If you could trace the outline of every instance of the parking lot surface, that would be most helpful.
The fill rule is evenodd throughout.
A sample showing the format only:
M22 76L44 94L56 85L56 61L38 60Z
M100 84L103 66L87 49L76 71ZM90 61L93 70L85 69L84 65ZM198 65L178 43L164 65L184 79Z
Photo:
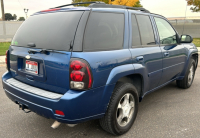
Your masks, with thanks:
M192 86L188 89L181 89L177 87L175 82L172 83L148 95L147 95L139 105L139 111L135 122L131 129L125 134L117 138L126 138L130 137L145 138L166 138L170 137L177 138L190 137L188 138L194 137L195 138L200 137L200 70L200 63L196 72L194 81ZM2 85L1 78L0 80L0 138L25 138L34 137L38 138L40 137L45 138L45 137L49 138L64 137L71 138L82 137L80 138L89 137L101 137L99 138L115 137L110 134L102 130L97 120L82 123L72 128L68 127L64 124L63 124L58 128L54 130L50 127L54 121L54 120L41 117L32 112L27 114L19 110L17 105L9 100L6 96L3 90ZM0 64L0 77L6 71L5 64Z

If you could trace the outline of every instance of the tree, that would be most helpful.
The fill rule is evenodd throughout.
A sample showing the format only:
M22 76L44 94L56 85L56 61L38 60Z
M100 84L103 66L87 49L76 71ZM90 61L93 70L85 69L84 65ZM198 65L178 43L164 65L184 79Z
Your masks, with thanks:
M13 20L17 20L17 15L15 14L13 14Z
M25 21L25 18L23 17L19 17L18 21Z
M200 0L186 0L189 7L190 6L194 6L190 8L193 12L200 12Z
M12 14L8 13L5 13L5 20L8 21L13 20L13 18Z
M76 3L87 2L93 2L94 1L94 2L98 0L96 0L72 0L72 3ZM84 6L86 7L91 4L82 4L80 5L74 5L77 6ZM99 0L100 1L101 1L107 4L109 3L109 0Z
M139 0L137 3L136 1L136 4L132 7L142 7L141 3L140 2Z
M141 5L139 0L115 0L111 3L114 5L120 5L134 7L142 7L142 5Z

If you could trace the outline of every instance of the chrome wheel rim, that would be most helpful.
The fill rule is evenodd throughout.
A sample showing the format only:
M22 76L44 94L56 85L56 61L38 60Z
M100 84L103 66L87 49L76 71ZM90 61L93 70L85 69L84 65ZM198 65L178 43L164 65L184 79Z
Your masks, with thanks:
M194 75L194 66L192 65L189 71L188 78L188 84L190 85L192 82Z
M130 93L128 93L124 95L120 100L118 104L116 115L117 123L122 127L126 126L129 123L133 116L135 108L135 100L132 94Z

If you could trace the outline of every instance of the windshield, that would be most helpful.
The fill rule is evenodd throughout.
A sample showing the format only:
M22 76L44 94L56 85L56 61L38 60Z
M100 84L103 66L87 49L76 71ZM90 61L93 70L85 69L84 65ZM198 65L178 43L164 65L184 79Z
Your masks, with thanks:
M21 26L18 30L13 39L12 44L12 45L19 46L29 47L28 44L35 44L35 48L49 49L58 50L62 50L67 51L70 49L70 45L71 41L73 41L77 26L83 12L84 11L72 11L68 12L64 12L48 13L36 15L29 17Z

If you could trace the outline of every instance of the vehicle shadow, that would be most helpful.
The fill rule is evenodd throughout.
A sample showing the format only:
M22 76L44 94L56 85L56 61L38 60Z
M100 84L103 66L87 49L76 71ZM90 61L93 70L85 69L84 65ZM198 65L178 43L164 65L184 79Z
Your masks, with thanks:
M144 125L146 120L143 119L151 119L152 117L152 113L157 113L162 115L163 108L164 109L170 108L177 103L179 103L181 99L178 98L174 100L174 97L178 97L184 93L188 93L188 91L181 89L177 88L176 83L174 82L154 92L147 95L139 105L139 109L137 117L135 122L133 126L130 131L123 135L118 137L126 137L131 135L136 136L137 136L138 131L140 131L140 127ZM69 137L67 138L74 137L116 137L104 131L100 126L98 120L94 120L78 124L78 125L72 128L67 126L65 125L67 124L61 124L60 128L54 129L50 128L51 124L55 121L51 119L45 119L33 113L31 116L34 118L32 123L30 124L35 128L35 132L32 132L37 137Z

